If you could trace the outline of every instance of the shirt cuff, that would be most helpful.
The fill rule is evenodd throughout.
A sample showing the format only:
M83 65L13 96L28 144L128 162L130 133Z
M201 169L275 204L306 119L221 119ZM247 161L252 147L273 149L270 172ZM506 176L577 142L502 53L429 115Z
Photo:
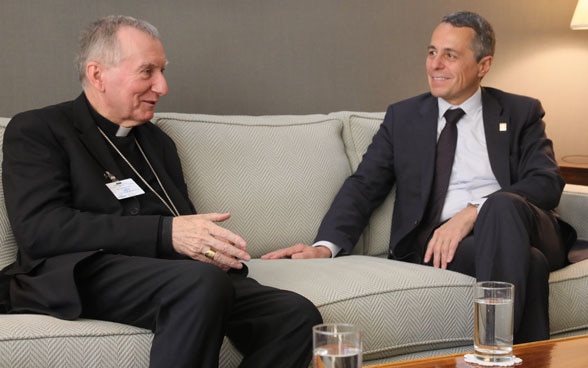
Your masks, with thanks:
M318 241L311 245L314 247L323 246L328 248L331 252L331 258L335 258L336 255L340 252L341 248L334 244L328 241Z
M476 207L477 213L479 214L481 208L487 199L488 198L481 198L479 199L470 201L469 203L468 201L468 205L472 205Z

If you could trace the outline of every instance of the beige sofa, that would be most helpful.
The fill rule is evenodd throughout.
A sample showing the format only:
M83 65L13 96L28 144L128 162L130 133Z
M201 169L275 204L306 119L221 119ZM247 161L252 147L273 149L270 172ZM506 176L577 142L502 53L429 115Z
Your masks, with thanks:
M220 116L161 113L153 120L176 141L192 199L200 212L227 211L233 215L224 225L245 237L252 257L258 257L268 251L300 242L312 242L319 223L341 183L356 167L383 117L383 113L362 113L339 112L323 115L287 116ZM250 274L262 283L299 292L316 304L327 322L351 322L364 330L364 361L368 364L467 350L472 348L472 278L452 272L385 259L389 236L394 192L373 216L353 255L334 259L264 261L256 259L249 262ZM41 315L0 315L0 367L147 367L151 335L149 331L119 324L92 320L64 321ZM551 275L551 330L554 337L588 333L588 260L569 266ZM560 205L561 215L576 227L581 239L588 240L588 187L567 186ZM9 229L1 193L0 214L0 268L14 260L15 244ZM221 367L236 367L241 359L238 353L226 340L221 355ZM9 119L0 119L1 134Z

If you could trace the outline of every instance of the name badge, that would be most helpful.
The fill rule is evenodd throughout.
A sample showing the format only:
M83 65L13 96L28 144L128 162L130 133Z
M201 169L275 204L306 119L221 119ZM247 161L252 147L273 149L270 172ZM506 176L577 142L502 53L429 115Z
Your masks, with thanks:
M108 183L106 185L114 195L119 200L136 196L141 195L145 193L134 181L135 180L128 178L130 179L126 179L114 182Z

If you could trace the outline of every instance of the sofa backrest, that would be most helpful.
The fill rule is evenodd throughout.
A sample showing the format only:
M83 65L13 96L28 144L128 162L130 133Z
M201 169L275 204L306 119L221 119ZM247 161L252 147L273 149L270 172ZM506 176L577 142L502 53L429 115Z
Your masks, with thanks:
M2 171L1 164L0 167L0 269L14 261L16 257L16 242L12 233L5 208L4 194L1 177ZM4 135L5 128L10 119L6 118L0 117L0 164L2 161L3 157L3 153L1 149Z
M355 170L383 119L385 113L337 112L328 114L285 116L225 116L192 114L158 113L153 121L175 140L192 200L200 212L230 212L233 216L222 225L242 235L248 242L248 250L255 258L269 251L301 242L309 243L313 241L320 221L345 178ZM354 250L355 254L382 256L387 254L393 206L395 196L393 190L386 200L373 215L363 235ZM586 187L568 186L558 209L563 217L577 228L580 239L588 240L588 227L583 217L588 204ZM1 179L0 182L0 269L15 260L16 243L7 218ZM0 148L3 140L4 130L10 119L0 117Z
M338 112L330 114L283 116L227 116L192 114L158 113L153 121L172 137L178 148L190 196L199 212L230 212L233 216L222 225L243 236L248 241L248 250L254 258L267 252L299 242L311 243L323 216L342 183L355 169L383 118L383 113ZM392 195L377 212L355 248L353 253L381 256L387 254L393 199ZM0 268L15 261L16 244L6 215L3 190L0 182ZM2 141L4 130L10 119L0 117L0 146Z
M230 212L233 216L222 225L244 237L248 243L248 250L253 257L258 257L267 252L300 242L312 243L321 220L342 183L354 170L382 119L382 114L364 114L344 113L286 116L229 116L165 113L158 113L153 121L176 142L190 196L199 212ZM372 228L368 229L353 251L357 254L384 255L388 249L389 230L388 224L387 239L380 243L381 234ZM348 121L352 115L360 123L351 129ZM373 246L372 239L382 246Z

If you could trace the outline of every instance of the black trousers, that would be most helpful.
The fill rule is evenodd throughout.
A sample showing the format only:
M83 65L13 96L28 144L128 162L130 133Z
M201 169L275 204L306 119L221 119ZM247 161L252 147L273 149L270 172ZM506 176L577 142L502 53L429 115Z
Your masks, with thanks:
M152 330L154 334L150 356L150 368L167 367L218 367L220 348L225 334L244 356L240 367L272 368L277 367L307 368L312 354L312 326L322 322L321 315L312 303L298 294L263 286L247 276L247 270L224 272L215 266L192 260L170 260L101 254L84 262L76 271L76 279L83 306L82 317L119 322Z
M479 281L505 281L515 284L514 317L514 342L519 343L550 339L548 302L549 292L549 273L563 267L566 261L566 252L557 220L550 212L541 210L516 194L498 192L491 195L481 208L472 233L461 241L458 247L453 261L448 265L448 269L473 276Z

